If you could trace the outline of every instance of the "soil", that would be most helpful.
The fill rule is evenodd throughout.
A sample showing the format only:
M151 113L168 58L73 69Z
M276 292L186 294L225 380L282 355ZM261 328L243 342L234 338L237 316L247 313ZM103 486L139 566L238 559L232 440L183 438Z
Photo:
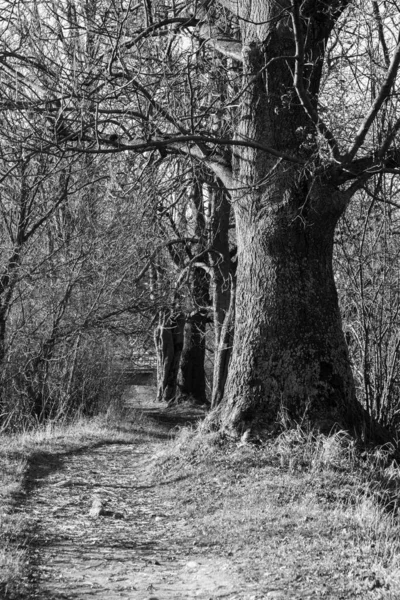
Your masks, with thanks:
M143 435L134 436L130 442L105 442L63 455L38 454L32 462L27 480L27 493L23 508L32 518L31 572L27 595L30 599L51 600L111 600L122 598L138 600L162 600L194 598L201 600L222 598L231 600L255 598L253 586L242 581L231 561L196 547L195 533L188 521L176 514L170 500L165 500L163 491L165 483L156 483L151 476L153 458L180 425L198 419L202 414L201 410L171 410L153 402L152 387L130 386L125 402L132 410L132 419L137 419L138 408L154 423L152 427L146 427Z
M154 387L131 384L126 393L127 418L120 438L108 437L56 453L40 451L31 459L25 487L25 497L18 508L31 520L29 574L24 595L19 595L17 600L183 600L187 599L212 600L399 600L398 585L385 583L376 564L370 538L363 539L360 531L352 529L346 516L341 518L335 501L328 501L327 480L314 481L313 474L285 477L281 467L268 464L251 471L255 453L250 451L248 467L241 458L242 471L217 469L209 472L203 464L194 481L186 462L176 461L164 471L162 454L181 426L196 422L205 412L188 405L169 408L154 402ZM247 477L251 478L251 499L246 497ZM243 531L237 525L237 515L244 516Z

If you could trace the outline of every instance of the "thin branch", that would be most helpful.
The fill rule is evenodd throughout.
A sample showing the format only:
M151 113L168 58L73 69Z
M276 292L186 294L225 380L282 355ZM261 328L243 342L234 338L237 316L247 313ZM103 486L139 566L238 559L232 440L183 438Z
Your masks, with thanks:
M145 38L153 34L155 31L168 25L174 24L181 28L193 27L197 26L199 22L197 18L191 17L170 17L151 25L142 31L132 40L123 44L121 47L125 49L129 49L131 48L144 38Z
M377 24L378 30L379 39L382 49L384 57L386 68L389 68L390 64L390 57L389 52L384 35L382 19L379 9L378 2L375 0L373 0L372 3L374 17Z
M362 146L369 131L380 109L385 101L389 96L397 75L400 63L400 34L396 48L384 82L381 87L380 91L369 111L364 121L357 132L353 145L349 150L345 158L347 162L353 160L358 151ZM386 147L386 140L382 145Z
M83 153L101 153L105 154L120 151L126 151L130 150L138 152L144 152L148 151L152 148L163 148L189 144L190 142L197 143L207 143L216 145L235 146L247 147L261 150L283 160L297 164L304 165L305 161L291 155L286 154L267 146L248 140L235 140L227 138L216 138L204 135L188 135L184 136L179 136L162 139L150 140L138 139L132 143L126 144L120 143L118 148L90 149L78 149ZM205 160L210 160L211 158L208 153L204 157Z
M204 23L199 28L196 37L200 38L206 45L210 45L217 51L228 58L232 58L239 62L243 62L242 49L243 48L241 42L227 37L222 37L217 27L214 26L208 23Z
M138 283L143 277L151 266L153 260L158 253L163 249L171 246L176 244L180 244L184 243L185 244L189 242L192 243L198 243L199 240L196 238L183 238L175 240L171 240L159 245L152 253L149 259L140 272L135 278L133 282Z
M115 79L121 78L127 80L134 88L143 95L146 99L160 115L161 115L172 124L182 133L187 133L187 130L180 125L177 121L154 97L151 93L147 91L145 87L138 82L135 78L133 73L126 66L120 57L120 61L123 67L123 71L113 72L112 75Z
M400 130L400 118L399 118L391 129L391 130L387 135L387 136L377 154L380 159L382 160L389 149L395 137Z
M293 25L296 50L295 59L294 86L300 101L307 114L316 127L319 132L326 140L332 152L332 156L340 162L341 158L339 151L337 142L333 134L321 119L316 109L313 105L307 93L304 83L304 41L301 27L301 21L298 0L293 0L292 5L292 21Z

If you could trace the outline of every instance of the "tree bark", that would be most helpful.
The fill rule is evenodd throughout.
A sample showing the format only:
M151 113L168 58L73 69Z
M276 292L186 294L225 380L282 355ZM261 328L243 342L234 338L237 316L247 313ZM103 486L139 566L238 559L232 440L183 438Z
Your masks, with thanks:
M220 403L223 397L233 342L233 326L234 302L231 291L234 285L234 276L230 254L229 241L230 204L226 192L221 189L214 190L210 188L209 194L211 199L210 238L211 250L209 254L212 277L211 283L214 327L214 361L211 406L214 407Z
M184 319L182 314L172 315L162 312L159 317L159 323L155 331L154 337L157 360L157 401L162 402L169 402L175 399L176 393L176 384L180 358L183 346L183 337Z
M214 360L213 383L213 389L212 394L211 407L214 408L220 404L223 400L233 346L234 318L235 308L236 286L234 276L231 277L230 300L230 304L224 316L222 326L215 338Z
M209 286L208 276L203 268L194 268L190 278L190 296L188 307L192 304L192 311L186 314L183 332L183 344L177 373L176 390L174 402L179 403L190 401L201 405L207 403L206 392L205 361L207 316L209 300L208 294Z
M307 11L295 36L291 12L295 3L288 3L288 12L283 14L281 3L271 1L250 3L241 2L243 57L243 91L237 137L270 147L293 160L276 158L259 148L237 147L233 156L232 203L236 219L238 255L236 313L233 351L224 399L209 421L217 421L223 430L236 434L248 429L259 432L295 423L310 423L327 432L334 426L349 428L360 427L363 411L357 403L346 343L343 335L332 266L332 254L335 227L349 200L349 193L339 189L330 170L324 168L320 153L320 125L313 120L313 112L316 107L326 42L336 19L345 3L333 2L330 8L324 3L302 3ZM302 58L308 58L301 66L302 81L296 86L294 74L299 52L295 38L304 35Z
M185 322L183 338L184 339L177 378L177 391L175 401L178 403L186 401L191 401L197 404L204 404L207 402L206 395L206 388L204 364L205 358L205 338L206 322L203 314L198 312L188 317Z
M327 431L336 424L340 427L355 426L360 413L356 409L354 386L345 339L343 335L332 266L333 239L336 222L345 205L345 199L335 190L309 182L307 190L288 189L286 176L280 196L287 198L276 206L272 205L256 217L248 211L237 211L238 240L240 247L237 280L237 302L233 353L225 400L220 413L223 428L230 430L274 428L278 424L285 425L309 422Z
M177 392L174 401L178 403L189 400L197 404L207 403L206 392L205 364L206 332L207 314L210 303L209 294L209 279L206 262L207 258L207 226L204 209L203 187L201 179L194 182L191 200L193 235L200 241L191 248L194 255L192 259L193 266L189 266L190 271L189 284L189 295L186 301L186 319L184 329L184 339L177 378Z

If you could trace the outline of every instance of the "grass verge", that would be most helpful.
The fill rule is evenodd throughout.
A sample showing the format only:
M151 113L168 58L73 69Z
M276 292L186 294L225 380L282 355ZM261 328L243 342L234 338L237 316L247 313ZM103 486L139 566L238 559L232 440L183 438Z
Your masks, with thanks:
M329 436L296 430L289 431L261 446L223 442L217 434L204 435L199 431L184 429L159 458L156 473L158 480L171 483L179 472L181 477L179 483L165 486L166 501L175 501L177 514L184 520L192 522L195 549L229 557L245 580L257 590L254 598L288 598L292 599L321 598L341 599L360 598L398 600L400 585L400 524L397 507L397 499L400 486L400 471L398 465L390 460L391 448L380 448L367 452L359 450L353 440L343 431Z
M400 468L391 458L391 448L362 451L344 431L328 436L293 429L259 446L226 441L216 434L204 434L200 428L181 428L159 455L153 469L154 484L161 486L162 500L171 510L168 523L175 528L182 526L195 554L225 558L233 564L241 577L255 592L250 598L257 600L271 598L348 600L355 598L373 600L398 600L400 585L400 525L397 502L400 485ZM48 426L34 432L0 438L0 466L3 482L0 492L0 598L21 598L29 575L29 540L34 531L34 518L24 512L24 493L29 487L29 469L38 453L55 457L100 443L137 440L139 434L149 440L157 430L157 422L138 415L115 414L90 420L81 420L66 426Z

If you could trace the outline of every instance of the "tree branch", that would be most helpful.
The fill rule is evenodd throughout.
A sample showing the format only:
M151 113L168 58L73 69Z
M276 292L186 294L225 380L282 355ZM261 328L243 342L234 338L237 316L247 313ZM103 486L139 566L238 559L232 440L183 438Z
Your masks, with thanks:
M316 127L319 132L326 140L332 152L332 156L340 162L341 158L339 151L337 142L333 134L330 130L320 118L316 109L313 105L309 97L304 84L304 44L298 0L293 0L292 5L292 20L294 32L294 37L296 50L295 59L294 86L300 101L307 114Z
M159 148L174 147L179 148L192 142L196 144L202 143L223 146L239 146L252 148L261 150L283 160L304 166L305 161L291 155L286 154L265 145L249 140L244 140L225 138L220 138L204 135L186 135L184 136L173 136L162 139L149 139L151 140L140 139L134 140L133 143L126 144L120 143L117 148L93 149L78 149L83 153L104 153L102 154L112 153L116 151L129 151L144 152L148 151L152 148L161 149ZM212 160L210 154L212 150L207 148L208 152L204 157L205 160ZM108 144L108 139L103 141Z
M378 2L375 0L373 0L372 3L374 17L377 24L379 38L383 53L386 66L388 69L390 65L390 57L384 34L382 19L379 9Z
M217 51L228 58L232 58L239 62L243 62L242 50L242 46L241 42L227 37L222 37L217 27L209 23L203 23L198 29L198 37L204 40L206 44L212 46Z
M394 84L400 63L400 34L395 51L391 63L388 70L386 78L381 88L379 93L369 111L364 121L357 132L353 145L348 151L345 157L346 162L351 162L363 144L368 133L380 109L387 98L389 97L391 89ZM385 142L383 144L385 147Z
M173 17L164 19L154 24L139 32L136 37L132 40L124 43L120 46L125 49L129 49L131 48L144 38L150 36L159 29L172 24L178 25L176 29L178 29L197 26L199 22L197 18L189 16L191 17Z
M138 283L143 277L146 273L150 267L152 263L152 261L155 257L162 249L170 247L176 244L197 243L200 241L196 238L185 237L187 238L180 238L182 239L171 240L159 245L152 253L149 259L140 272L134 279L134 283Z
M343 167L342 166L331 169L328 179L335 185L340 185L356 179L365 180L379 173L399 173L400 157L400 150L393 149L392 151L387 153L385 157L381 158L379 153L370 154L362 157Z

